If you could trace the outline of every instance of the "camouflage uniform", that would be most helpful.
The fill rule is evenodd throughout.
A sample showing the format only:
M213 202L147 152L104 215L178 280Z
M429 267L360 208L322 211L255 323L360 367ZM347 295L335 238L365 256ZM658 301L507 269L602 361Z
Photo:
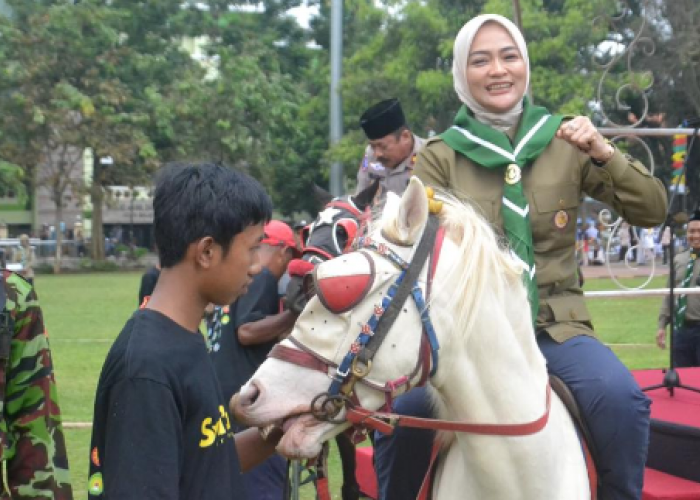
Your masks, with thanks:
M2 464L6 471L0 478L0 499L27 500L41 499L72 500L65 441L62 429L50 351L41 311L34 289L22 277L2 269L6 302L4 310L8 311L14 325L8 359L0 346L0 449Z

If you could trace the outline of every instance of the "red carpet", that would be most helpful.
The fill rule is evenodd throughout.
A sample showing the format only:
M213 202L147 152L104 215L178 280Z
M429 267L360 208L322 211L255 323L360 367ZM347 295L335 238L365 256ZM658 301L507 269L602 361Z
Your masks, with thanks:
M646 394L652 399L651 416L652 420L643 500L700 500L700 393L674 386L673 397L667 387L647 390ZM645 370L632 373L642 388L662 384L665 374L660 370ZM700 368L677 369L680 383L692 388L700 389Z
M693 482L673 476L651 469L646 469L642 500L696 500L700 499L700 483Z
M369 446L356 449L356 478L361 492L366 496L372 499L376 499L378 497L377 488L377 483L373 465L373 448Z
M651 415L653 419L700 429L700 394L680 388L675 388L673 398L666 388L647 391L647 395L653 400ZM661 370L642 370L633 372L634 377L642 388L662 383L664 375ZM682 368L677 370L681 383L700 390L700 368Z

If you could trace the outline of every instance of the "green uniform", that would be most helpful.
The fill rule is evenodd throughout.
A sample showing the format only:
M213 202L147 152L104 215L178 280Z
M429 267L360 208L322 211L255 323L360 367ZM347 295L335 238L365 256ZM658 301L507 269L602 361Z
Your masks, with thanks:
M675 268L675 280L674 287L680 287L686 276L686 271L690 258L692 249L689 249L676 256L674 260ZM695 323L700 322L700 295L695 295L689 294L687 297L685 320ZM671 322L670 311L670 295L666 295L663 300L658 319L658 329L664 329ZM697 258L694 265L689 287L695 287L700 276L700 268L699 261ZM675 292L674 297L676 304L681 294ZM670 274L667 283L670 288Z
M72 499L67 458L50 350L40 307L34 290L22 277L3 269L3 283L6 299L5 310L9 312L14 324L8 359L0 362L0 400L0 450L8 484L4 484L4 477L0 477L0 498L17 500L42 499L67 500Z
M595 166L587 155L565 141L555 137L532 165L524 168L522 172L523 189L529 205L540 306L536 329L545 329L556 341L561 342L580 334L593 335L590 317L577 281L577 266L575 254L577 212L584 194L607 204L632 225L649 227L660 224L666 216L666 192L662 183L650 174L642 164L619 151L602 167ZM445 144L439 136L429 140L418 156L414 172L426 185L448 188L457 195L479 207L483 215L500 230L503 224L501 213L505 169L488 169L478 166Z

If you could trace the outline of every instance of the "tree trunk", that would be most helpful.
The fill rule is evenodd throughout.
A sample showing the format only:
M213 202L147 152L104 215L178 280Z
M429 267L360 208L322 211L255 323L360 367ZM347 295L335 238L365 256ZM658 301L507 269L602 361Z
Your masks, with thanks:
M103 224L103 206L102 173L103 166L100 162L100 156L94 151L93 158L93 175L92 184L90 190L91 194L92 212L92 223L91 252L93 260L103 261L105 258L105 246Z
M59 195L56 199L55 227L56 235L56 242L54 266L54 274L61 274L62 251L63 235L61 229L61 224L63 217L62 197Z

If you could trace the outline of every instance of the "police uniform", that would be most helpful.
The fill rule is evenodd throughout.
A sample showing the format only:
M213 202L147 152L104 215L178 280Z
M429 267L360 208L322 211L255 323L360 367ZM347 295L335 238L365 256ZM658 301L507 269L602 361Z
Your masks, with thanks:
M401 195L405 190L412 175L417 153L422 147L425 141L413 133L413 148L410 154L405 158L394 168L388 169L378 161L371 145L367 147L357 175L357 194L379 179L380 187L375 199L382 201L389 191ZM360 125L370 141L381 139L408 126L399 101L395 97L378 102L365 111L360 118Z
M413 133L414 146L410 155L394 168L390 169L385 168L377 159L371 146L367 145L357 176L357 184L356 195L378 179L380 183L382 193L391 192L401 195L406 188L411 177L418 153L426 141Z
M617 150L606 164L598 166L585 154L565 141L555 137L534 162L517 173L522 179L523 190L528 202L540 303L536 325L538 345L546 359L549 371L564 380L572 391L589 426L598 455L598 471L601 479L600 498L629 499L640 498L649 431L649 400L641 391L629 372L608 348L595 339L590 316L578 283L575 251L577 211L584 193L607 204L633 225L649 227L661 223L666 216L666 192L661 182L652 176L642 164ZM501 231L503 227L501 211L504 184L511 169L485 169L446 145L440 137L429 139L417 158L415 174L424 184L448 189L477 206L485 218ZM429 461L431 437L407 429L391 437L378 434L375 443L375 459L381 500L409 498L418 487L406 485L412 481L419 486ZM415 389L405 403L398 399L393 411L403 414L425 416L432 412L426 395Z

